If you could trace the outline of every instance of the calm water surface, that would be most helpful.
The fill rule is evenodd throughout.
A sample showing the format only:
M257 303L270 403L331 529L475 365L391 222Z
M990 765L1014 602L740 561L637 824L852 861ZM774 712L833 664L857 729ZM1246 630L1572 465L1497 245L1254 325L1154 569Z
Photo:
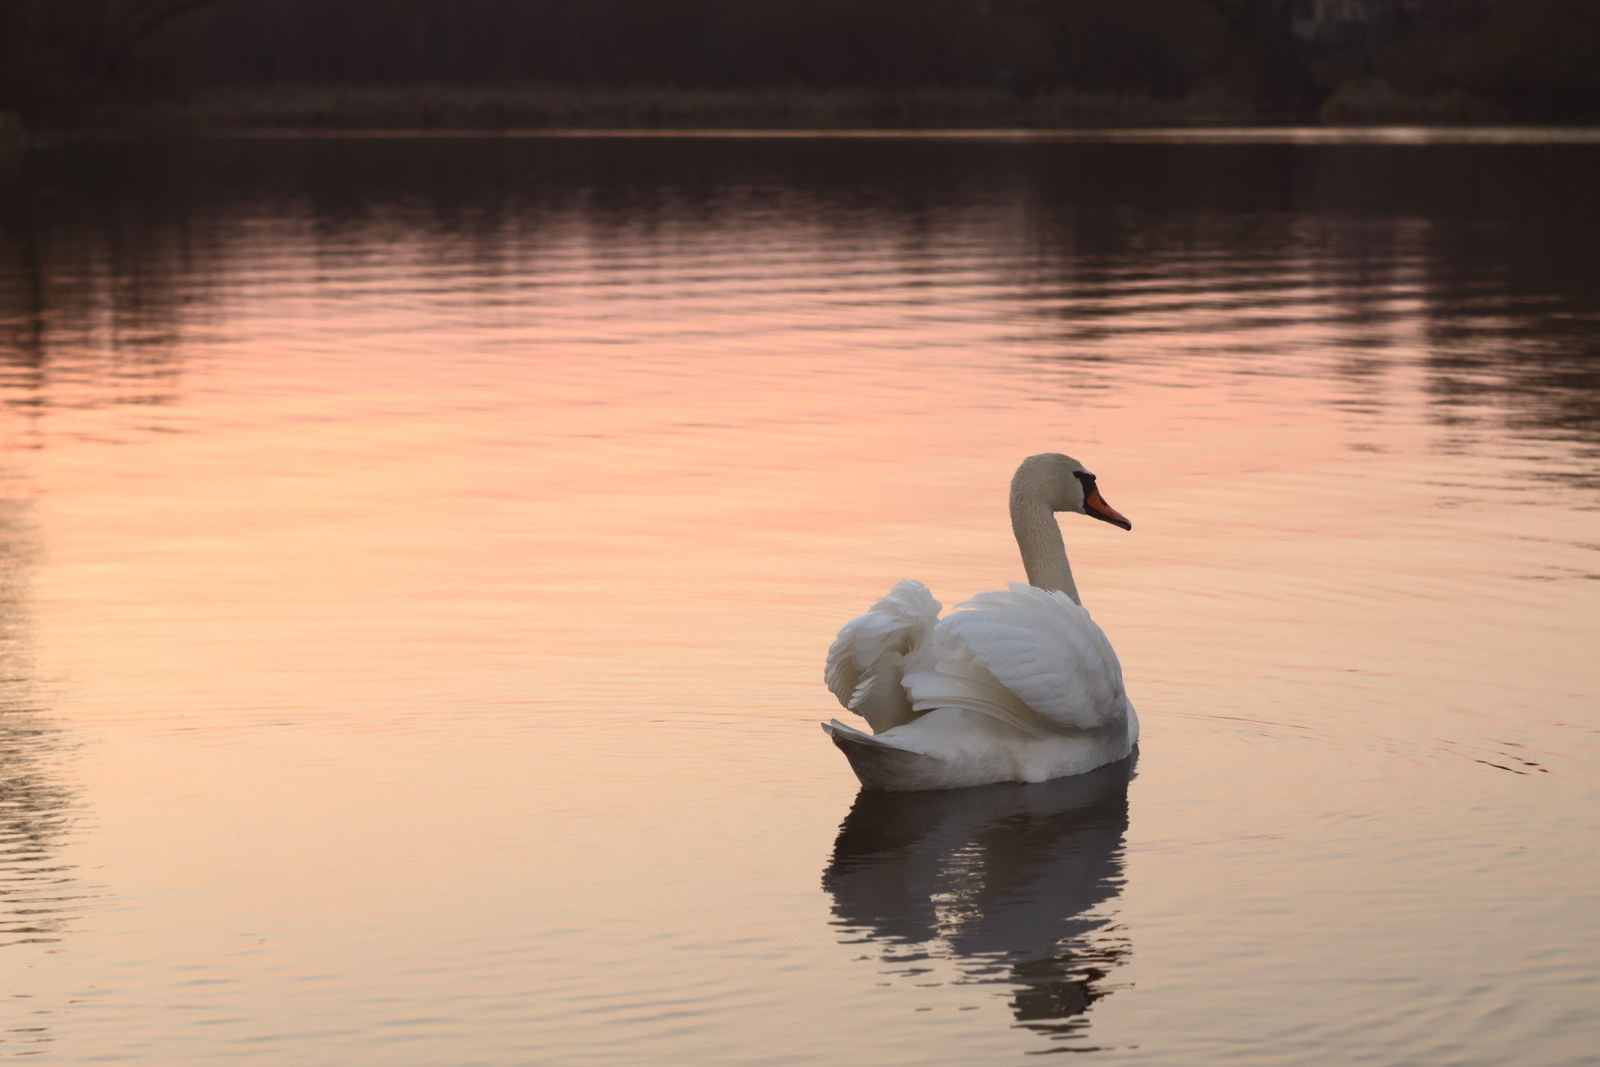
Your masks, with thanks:
M55 146L34 151L0 177L0 1054L57 1062L376 1064L979 1064L1060 1051L1149 1064L1580 1064L1600 1050L1600 260L1599 143L1416 143L1388 134L1372 143L1233 140L368 139ZM1136 761L1058 783L906 796L865 795L815 724L838 713L820 679L833 630L904 575L925 579L946 604L1021 576L1003 500L1016 461L1043 449L1076 454L1135 528L1063 520L1084 600L1117 646L1145 731Z

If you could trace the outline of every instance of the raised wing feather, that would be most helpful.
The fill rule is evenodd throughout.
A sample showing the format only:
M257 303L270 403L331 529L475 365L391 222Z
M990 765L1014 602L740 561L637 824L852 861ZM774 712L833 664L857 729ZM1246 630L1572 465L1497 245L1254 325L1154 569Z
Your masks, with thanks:
M866 613L844 624L828 652L824 680L841 704L865 718L876 734L911 720L915 714L901 680L908 671L916 669L928 657L930 639L942 607L922 583L908 578L898 583Z
M937 661L931 668L911 674L905 680L916 714L938 707L957 707L989 715L1031 734L1096 730L1123 723L1129 711L1119 662L1106 637L1084 610L1064 594L1013 582L1007 590L983 593L964 603L938 625L934 638Z

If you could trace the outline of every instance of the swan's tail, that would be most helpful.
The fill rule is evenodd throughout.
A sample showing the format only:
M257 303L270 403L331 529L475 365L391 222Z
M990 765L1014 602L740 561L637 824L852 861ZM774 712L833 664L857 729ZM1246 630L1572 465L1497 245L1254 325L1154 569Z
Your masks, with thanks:
M821 724L822 728L845 755L864 788L871 790L900 791L910 789L929 788L921 783L931 763L939 762L933 758L877 736L866 734L836 720Z

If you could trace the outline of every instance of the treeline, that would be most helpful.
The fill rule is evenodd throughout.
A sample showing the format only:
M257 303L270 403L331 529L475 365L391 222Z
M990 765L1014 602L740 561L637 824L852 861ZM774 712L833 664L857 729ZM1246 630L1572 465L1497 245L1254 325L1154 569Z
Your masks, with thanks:
M1020 96L1063 91L1172 99L1210 93L1252 99L1265 111L1304 112L1317 108L1342 84L1381 78L1403 93L1433 95L1455 92L1498 102L1520 117L1561 119L1600 116L1600 0L807 0L0 0L0 107L34 120L114 101L180 99L215 91L287 86L544 85L702 90L961 87Z

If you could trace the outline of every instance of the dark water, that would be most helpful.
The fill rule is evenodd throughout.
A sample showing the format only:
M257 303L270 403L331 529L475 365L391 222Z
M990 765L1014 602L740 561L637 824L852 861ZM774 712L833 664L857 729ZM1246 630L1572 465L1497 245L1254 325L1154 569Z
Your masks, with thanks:
M1584 1063L1594 1058L1600 973L1600 677L1594 654L1600 594L1600 144L1590 131L1347 134L1223 133L1066 138L334 138L59 144L0 164L0 958L6 993L0 1053L66 1063L972 1063L1058 1051L1157 1063ZM1137 761L1057 783L921 795L864 795L815 724L838 713L819 678L831 633L902 576L924 578L947 605L1020 576L1002 498L1017 459L1050 449L1089 463L1133 532L1063 525L1085 600L1116 645L1145 730Z

